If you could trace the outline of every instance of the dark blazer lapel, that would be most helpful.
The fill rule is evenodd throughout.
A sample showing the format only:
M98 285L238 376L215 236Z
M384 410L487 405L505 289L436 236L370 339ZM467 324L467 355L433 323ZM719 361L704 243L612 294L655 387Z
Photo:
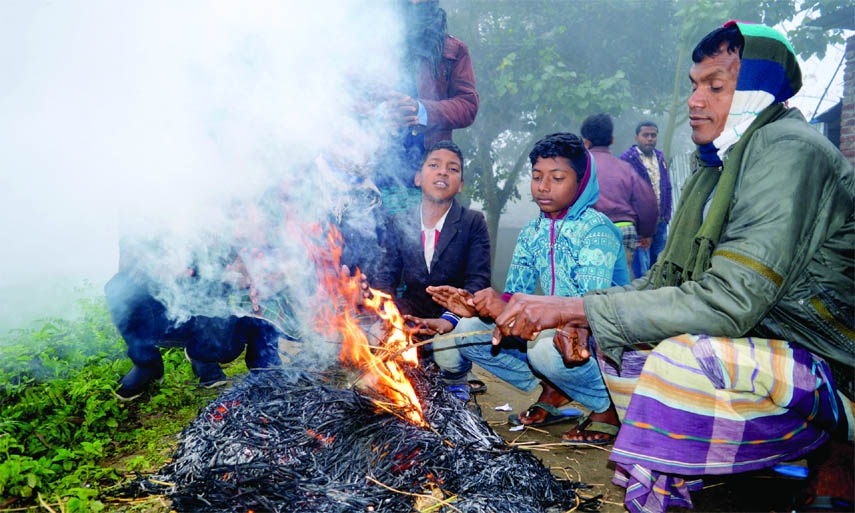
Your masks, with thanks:
M463 209L455 199L449 211L439 237L431 263L431 270L435 269L438 262L443 253L454 239L460 228L463 213Z
M418 270L420 278L425 278L428 274L427 266L424 256L424 249L422 244L421 219L421 208L420 205L407 213L405 217L406 221L405 223L404 236L405 240L403 249L405 266L416 264L418 267L412 270Z

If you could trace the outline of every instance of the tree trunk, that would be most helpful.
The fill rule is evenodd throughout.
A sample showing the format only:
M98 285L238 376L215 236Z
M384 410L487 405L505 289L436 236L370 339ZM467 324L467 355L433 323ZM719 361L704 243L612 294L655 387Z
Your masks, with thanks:
M662 150L665 156L666 160L670 160L671 150L672 143L677 121L677 113L680 106L680 85L685 78L683 70L683 63L688 52L687 48L683 44L678 51L677 62L675 69L674 79L670 106L668 110L668 121L662 144Z

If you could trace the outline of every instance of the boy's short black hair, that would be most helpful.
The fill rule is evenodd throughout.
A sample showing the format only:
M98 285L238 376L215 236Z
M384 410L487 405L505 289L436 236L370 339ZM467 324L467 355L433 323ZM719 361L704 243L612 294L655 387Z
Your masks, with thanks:
M718 56L721 52L720 48L722 43L727 43L726 50L727 53L734 53L738 51L741 60L745 42L744 38L736 25L730 25L726 27L721 27L709 33L697 44L692 53L692 59L694 63L700 63L704 58Z
M641 121L637 126L635 132L636 136L640 133L641 129L645 127L651 127L656 129L658 134L658 127L656 123L652 121L646 120L645 121Z
M419 165L420 170L432 152L442 149L448 150L456 154L460 160L461 166L460 165L461 177L463 176L464 164L464 160L461 149L456 144L449 140L440 140L432 145L424 154Z
M529 155L529 159L533 167L539 158L544 158L563 157L568 159L576 174L577 184L581 182L587 167L588 159L588 153L581 139L575 134L563 132L550 134L538 141L534 146Z
M583 122L580 130L583 138L591 142L592 146L610 146L612 142L613 132L613 123L610 115L606 113L601 113L588 116Z

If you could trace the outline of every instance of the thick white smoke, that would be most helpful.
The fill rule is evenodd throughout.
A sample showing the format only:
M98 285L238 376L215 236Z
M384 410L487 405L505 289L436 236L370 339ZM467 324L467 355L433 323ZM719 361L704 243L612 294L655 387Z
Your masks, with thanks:
M119 238L161 241L148 255L152 273L175 274L193 261L205 273L203 253L241 228L245 211L234 206L281 187L307 222L323 215L321 199L332 191L327 177L310 171L313 159L321 152L375 149L383 134L352 116L357 82L395 83L400 28L394 3L351 0L316 0L312 2L150 1L146 2L11 0L0 5L0 150L0 330L24 325L34 317L59 314L67 291L89 279L96 293L117 269ZM280 271L295 273L295 282L304 279L306 263L293 245L279 252ZM192 297L176 302L176 317L195 312Z

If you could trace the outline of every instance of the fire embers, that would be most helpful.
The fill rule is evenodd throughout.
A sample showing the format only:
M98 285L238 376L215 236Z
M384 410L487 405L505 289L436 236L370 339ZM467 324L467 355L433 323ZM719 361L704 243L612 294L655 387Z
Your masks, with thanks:
M580 483L558 481L531 453L509 448L487 424L446 393L440 384L417 368L409 376L425 406L425 416L432 428L423 428L393 414L378 413L372 399L354 390L334 388L330 375L289 374L284 370L271 370L252 375L210 405L182 434L182 441L171 463L158 475L138 483L140 489L151 495L153 482L169 482L174 486L159 491L171 498L176 511L355 512L368 511L409 512L416 510L513 513L565 511L575 506L596 511L597 500L584 503L575 495Z

